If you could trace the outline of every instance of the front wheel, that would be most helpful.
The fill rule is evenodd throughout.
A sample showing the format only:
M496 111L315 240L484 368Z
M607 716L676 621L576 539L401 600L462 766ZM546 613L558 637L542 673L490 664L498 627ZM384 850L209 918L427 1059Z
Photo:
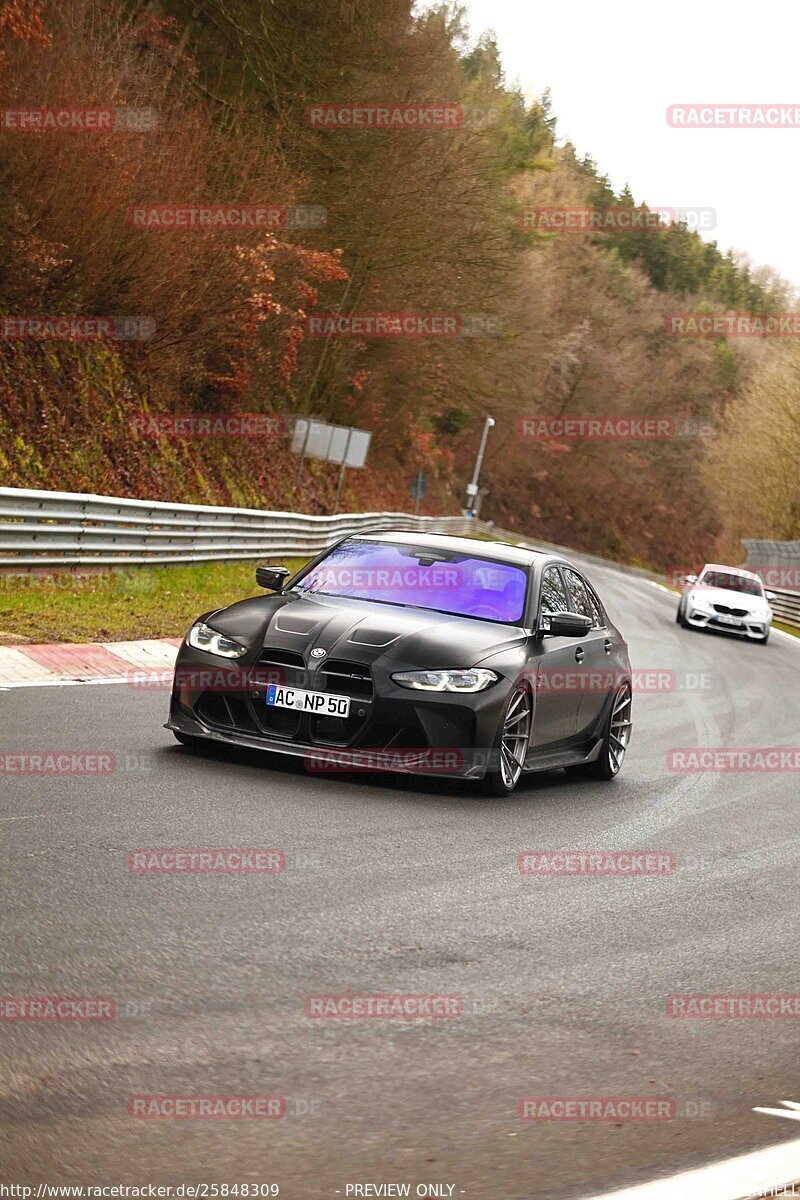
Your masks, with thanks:
M484 794L492 796L506 796L514 790L522 772L531 736L533 717L533 703L531 691L522 683L511 695L507 704L491 756L491 760L481 784Z
M599 756L593 762L581 765L578 769L586 775L608 781L614 778L619 772L622 766L629 742L632 728L631 714L632 704L632 692L630 683L626 681L619 687L614 696Z

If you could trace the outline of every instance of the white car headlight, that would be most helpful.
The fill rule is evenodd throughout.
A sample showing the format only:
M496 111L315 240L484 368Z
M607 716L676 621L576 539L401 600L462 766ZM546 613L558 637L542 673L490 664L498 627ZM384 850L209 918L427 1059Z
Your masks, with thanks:
M441 692L461 692L474 693L484 689L497 680L498 676L491 670L478 668L463 670L427 670L400 672L392 675L394 681L404 687L421 690Z
M239 658L247 652L248 647L244 646L232 639L210 628L202 622L198 622L190 629L187 640L190 646L208 653L228 658Z
M711 611L713 607L711 602L708 597L700 592L689 592L689 600L693 608L707 611Z

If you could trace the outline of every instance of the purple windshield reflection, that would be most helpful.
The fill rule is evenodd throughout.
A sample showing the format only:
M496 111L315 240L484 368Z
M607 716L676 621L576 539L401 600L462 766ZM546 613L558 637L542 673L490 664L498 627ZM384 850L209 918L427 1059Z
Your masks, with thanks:
M524 569L503 562L457 554L447 554L430 547L349 540L334 550L295 585L294 590L309 594L317 593L425 608L448 614L486 619L509 624L521 624L524 610L527 576Z

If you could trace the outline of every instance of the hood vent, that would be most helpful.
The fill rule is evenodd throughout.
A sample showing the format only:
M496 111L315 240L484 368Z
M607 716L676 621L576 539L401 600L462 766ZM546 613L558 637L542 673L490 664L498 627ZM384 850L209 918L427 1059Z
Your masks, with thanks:
M277 631L293 634L307 634L318 627L320 621L308 618L293 617L281 612L276 618L273 628Z
M402 634L393 630L384 630L361 626L352 632L348 640L351 643L376 648L385 647L398 640Z

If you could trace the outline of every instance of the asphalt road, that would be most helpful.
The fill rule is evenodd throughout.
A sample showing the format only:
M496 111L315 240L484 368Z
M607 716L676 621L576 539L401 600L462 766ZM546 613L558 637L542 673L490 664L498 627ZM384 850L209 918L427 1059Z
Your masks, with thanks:
M196 756L162 730L167 697L117 685L34 688L0 692L2 750L80 749L114 752L120 768L111 776L3 779L0 994L114 997L118 1018L92 1024L0 1022L4 1179L93 1183L278 1182L283 1197L329 1197L355 1183L453 1184L453 1196L500 1200L582 1197L797 1136L795 1123L753 1113L752 1107L800 1097L797 1021L788 1020L675 1020L665 1014L669 993L799 992L798 777L790 773L675 774L665 763L671 746L800 746L799 646L775 634L766 648L676 626L676 598L638 578L591 566L588 572L629 641L634 666L676 671L678 688L635 695L633 740L622 775L610 785L557 774L528 777L509 801L489 801L465 786L436 781L306 774L302 766L254 754ZM659 878L521 878L516 865L520 850L652 848L676 854L675 874ZM150 847L280 847L288 866L278 875L132 875L129 850ZM465 1014L453 1020L311 1020L305 1014L306 995L324 993L459 993ZM676 1100L678 1116L670 1122L539 1122L519 1119L517 1101L532 1096L661 1096ZM281 1120L135 1120L126 1113L130 1095L283 1094L288 1114Z

